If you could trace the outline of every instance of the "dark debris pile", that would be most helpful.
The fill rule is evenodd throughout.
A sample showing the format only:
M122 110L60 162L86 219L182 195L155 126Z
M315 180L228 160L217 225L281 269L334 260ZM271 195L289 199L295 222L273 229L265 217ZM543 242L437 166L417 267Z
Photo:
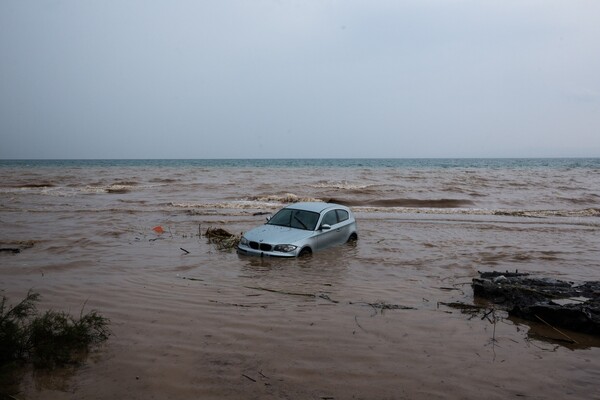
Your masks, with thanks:
M509 315L589 334L600 335L600 281L591 281L580 284L548 278L541 278L531 277L528 273L489 272L480 274L480 278L473 278L472 284L475 296L487 299L507 310Z

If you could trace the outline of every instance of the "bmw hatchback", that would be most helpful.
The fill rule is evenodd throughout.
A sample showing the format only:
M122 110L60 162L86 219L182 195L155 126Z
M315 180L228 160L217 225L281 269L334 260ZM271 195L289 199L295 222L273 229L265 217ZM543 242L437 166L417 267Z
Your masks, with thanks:
M265 256L292 257L303 256L333 246L356 240L358 236L355 218L349 208L338 204L318 202L304 202L293 204L283 208L270 218L266 224L255 228L243 234L238 247L238 253Z

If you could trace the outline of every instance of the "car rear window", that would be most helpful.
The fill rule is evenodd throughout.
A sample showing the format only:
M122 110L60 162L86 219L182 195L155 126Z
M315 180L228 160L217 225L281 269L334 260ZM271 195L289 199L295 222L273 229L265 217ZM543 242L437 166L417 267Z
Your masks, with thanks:
M338 217L339 222L341 222L349 219L349 214L347 211L337 209L339 210L336 210Z

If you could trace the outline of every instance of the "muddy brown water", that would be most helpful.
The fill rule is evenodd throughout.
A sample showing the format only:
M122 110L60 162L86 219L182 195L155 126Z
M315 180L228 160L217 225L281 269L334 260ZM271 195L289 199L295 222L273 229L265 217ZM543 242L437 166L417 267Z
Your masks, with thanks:
M543 398L600 399L600 339L574 333L580 345L572 348L531 334L553 335L547 328L510 319L499 311L496 324L439 304L443 302L474 302L470 281L480 271L517 270L574 281L600 280L600 223L592 202L583 204L561 199L549 205L552 193L547 170L539 178L516 171L441 171L410 171L328 170L329 179L306 171L289 182L289 171L257 169L205 170L150 169L34 169L4 172L0 199L1 243L35 242L18 254L0 253L0 287L12 303L32 288L42 295L41 307L79 312L83 304L110 318L113 336L89 355L82 366L49 372L25 371L16 396L21 399L212 399L342 399ZM322 199L327 196L352 200L360 231L359 243L330 249L307 258L290 260L246 257L218 249L197 233L211 226L238 233L262 223L265 217L254 213L274 211L286 201L302 198ZM401 205L379 207L370 198L464 199L475 203L467 208L405 208ZM557 171L555 181L564 184L565 197L594 198L584 184L598 182L588 171ZM443 190L447 182L469 175L469 194L464 183L454 193ZM501 190L525 179L531 185L500 196ZM399 305L402 309L377 309L376 304ZM539 198L524 210L516 203ZM160 236L151 229L159 224L166 232Z

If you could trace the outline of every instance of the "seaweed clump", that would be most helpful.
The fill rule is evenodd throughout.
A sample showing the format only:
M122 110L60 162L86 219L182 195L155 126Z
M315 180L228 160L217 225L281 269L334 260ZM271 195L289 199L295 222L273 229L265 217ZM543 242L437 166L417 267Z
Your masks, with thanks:
M60 365L76 363L79 357L90 349L92 345L101 343L110 337L109 319L100 315L94 310L84 314L82 309L79 319L65 312L48 310L39 316L36 305L41 295L30 290L24 299L16 305L11 307L7 305L7 298L3 295L0 304L0 367L17 362L32 362L36 367L49 368Z

